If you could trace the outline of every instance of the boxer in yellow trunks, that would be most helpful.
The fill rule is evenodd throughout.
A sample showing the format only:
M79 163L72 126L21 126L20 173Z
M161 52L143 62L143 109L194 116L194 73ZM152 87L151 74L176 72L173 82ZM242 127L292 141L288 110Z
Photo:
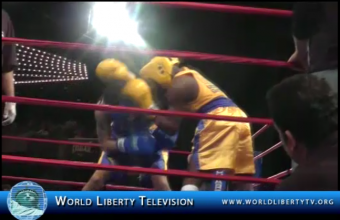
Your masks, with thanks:
M171 148L174 143L174 137L170 137L154 126L149 127L153 122L153 118L149 116L139 114L113 113L97 111L95 113L98 137L102 146L103 153L99 160L100 164L118 165L148 167L163 169L167 169L167 164L168 152L162 148ZM98 104L121 105L119 106L146 108L155 108L151 92L148 85L144 80L135 78L128 70L124 64L115 60L109 59L100 63L97 68L97 75L104 80L107 85L102 98ZM97 170L83 189L84 190L94 190L99 189L109 182L116 184L128 184L130 176L125 173ZM155 176L142 175L140 179L140 184L145 187L153 188L156 190L170 190L166 176L153 175Z
M190 157L188 157L190 171L196 171L213 173L219 175L253 175L255 172L253 148L250 125L246 123L212 120L200 120L197 127L193 140L193 148ZM248 117L224 92L204 77L196 70L185 67L180 67L178 58L155 57L141 69L140 73L141 77L148 80L152 80L167 90L167 100L170 106L176 110L203 113L222 116ZM183 191L197 191L203 182L197 179L186 178L184 182ZM207 190L217 191L224 190L228 190L229 183L222 181L218 181L214 180L208 184L209 186ZM169 123L165 118L158 117L157 124L161 129Z

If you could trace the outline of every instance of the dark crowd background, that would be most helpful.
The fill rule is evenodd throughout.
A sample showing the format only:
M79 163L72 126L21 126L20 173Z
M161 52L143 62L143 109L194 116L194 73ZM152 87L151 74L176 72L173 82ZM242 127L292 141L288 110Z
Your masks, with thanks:
M141 34L147 41L151 48L163 50L177 50L232 55L277 60L287 60L293 51L294 47L291 36L291 20L287 18L272 17L257 15L241 15L237 14L164 7L153 5L143 4L138 9L138 19L141 24ZM88 16L90 8L90 3L63 2L55 3L51 2L41 3L8 2L1 5L11 17L17 37L22 38L95 44L104 44L105 42L94 38L93 34L88 31ZM198 68L210 79L223 89L250 117L269 118L265 97L269 88L294 73L287 69L204 61L184 60L187 64ZM104 58L112 57L125 61L132 71L137 71L148 57L133 54L117 52L43 48L43 50L85 63L89 67L89 81L77 81L43 84L25 84L16 86L16 95L20 96L90 103L95 103L103 90L103 85L95 78L94 73L95 66ZM18 114L16 123L3 129L3 134L60 139L64 140L77 135L84 137L95 137L95 126L93 112L49 107L18 105ZM55 146L48 144L28 143L24 144L19 142L5 143L3 139L3 154L81 161L96 162L99 156L99 149L92 148L83 152L72 152L73 146ZM34 165L3 163L2 175L20 176L78 181L86 181L93 171L80 171L76 169ZM262 177L268 177L289 168L291 163L282 149L278 149L264 158ZM196 120L183 119L180 135L177 145L177 149L190 151ZM264 151L279 141L276 131L272 127L255 139L254 148L258 151ZM291 10L294 3L270 2L219 2L219 4L226 4ZM170 169L186 169L186 157L179 155L170 155ZM171 183L177 189L181 183L181 178L170 177ZM61 187L65 190L75 188L55 185L43 185L48 189ZM253 133L264 125L252 124Z

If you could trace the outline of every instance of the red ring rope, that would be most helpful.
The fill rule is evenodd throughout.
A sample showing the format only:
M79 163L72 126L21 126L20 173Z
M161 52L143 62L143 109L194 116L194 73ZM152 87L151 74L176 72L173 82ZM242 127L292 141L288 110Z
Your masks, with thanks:
M87 138L79 137L76 137L72 138L68 138L69 141L76 141L89 142L93 141L98 142L98 138Z
M271 126L267 124L265 125L261 128L254 134L252 136L253 140L254 139L264 132L265 131Z
M110 46L106 47L86 44L79 43L61 42L57 42L41 40L34 40L18 38L11 38L3 37L2 40L3 43L16 43L25 45L30 46L35 46L54 47L66 49L82 49L100 51L118 51L128 53L134 53L152 55L167 56L198 60L207 60L219 62L236 63L249 64L262 66L273 67L281 67L290 68L293 66L285 61L276 61L272 60L251 58L232 56L221 55L201 53L196 52L176 51L149 50L134 49L130 48L115 47Z
M211 179L229 181L237 181L257 183L264 183L277 184L281 182L274 179L272 180L259 178L240 176L227 176L215 175L207 173L191 172L179 170L161 170L157 169L136 167L132 167L113 165L104 165L91 163L60 160L50 159L34 158L15 156L6 155L2 155L2 161L9 162L23 163L28 164L32 163L34 164L49 165L70 167L77 168L88 169L118 171L123 171L133 173L141 173L146 174L157 175L176 176L197 178L206 179Z
M39 138L32 138L15 136L11 136L3 135L2 137L3 139L7 139L21 141L28 141L44 143L48 143L66 145L77 145L89 147L100 147L100 144L95 143L81 142L70 141L60 140L47 139ZM179 154L188 155L191 153L189 152L174 150L170 150L169 152L175 154Z
M282 143L280 142L276 144L270 148L256 156L255 158L254 156L254 160L257 160L267 155L273 151L277 149L282 146Z
M241 14L264 15L282 17L291 17L292 15L292 11L275 9L259 8L229 5L200 3L193 2L144 2L150 4L155 4L164 6L168 6L186 8L201 10L206 10L224 12L234 13Z
M223 120L233 121L240 122L251 123L272 124L272 120L268 119L254 118L247 118L227 116L209 115L211 114L194 113L174 111L157 110L134 108L130 107L116 106L102 105L85 103L61 101L54 100L40 99L32 98L18 97L2 96L2 102L11 102L24 104L50 106L68 108L90 110L109 111L129 113L140 113L156 115L169 116L173 116L191 118L200 119Z
M33 181L38 183L53 184L71 186L82 187L87 183L83 182L66 181L58 180L53 180L34 178L22 177L6 176L2 176L2 180L8 180L13 181L11 180L18 181ZM135 187L116 185L107 185L106 184L105 189L114 190L134 191L152 191L153 189L144 188L140 187Z
M290 174L291 174L291 173L293 169L292 168L287 170L286 170L276 174L267 178L268 179L279 179L284 177ZM255 187L259 186L259 184L253 184L254 188Z
M274 175L270 177L267 178L269 179L278 179L286 176L290 174L291 174L291 173L293 169L292 168L287 170L286 170Z
M271 126L267 125L265 125L254 134L252 136L253 140L254 139L257 137ZM82 141L94 141L98 142L98 139L96 138L84 138L78 137L80 138L70 138L67 140Z
M7 139L21 141L28 141L44 143L48 143L66 145L77 145L89 147L100 147L100 145L96 143L80 142L71 141L59 140L48 139L38 138L34 138L15 136L11 136L3 135L2 137L3 139ZM267 150L258 155L259 156L254 157L254 161L255 160L259 159L267 155L273 151L274 150L281 146L281 143L278 143ZM168 152L175 154L189 155L191 153L189 152L175 150L171 150Z

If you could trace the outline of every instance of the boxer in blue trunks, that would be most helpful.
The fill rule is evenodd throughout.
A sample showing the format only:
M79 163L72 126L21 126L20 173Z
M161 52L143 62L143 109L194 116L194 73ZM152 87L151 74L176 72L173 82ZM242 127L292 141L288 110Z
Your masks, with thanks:
M129 185L133 183L135 186L137 185L142 187L151 188L162 191L169 191L170 189L166 176L153 176L141 174L137 175L134 174L130 175L125 172L96 171L93 178L97 179L96 187L102 188L106 183L109 183L119 185ZM163 170L167 170L168 154L168 150L158 150L155 154L147 155L142 156L123 153L118 152L113 154L109 154L103 151L98 162L99 164L112 165L135 166L139 167L154 168ZM151 135L153 131L150 129ZM98 176L100 178L98 181Z
M95 116L97 124L97 134L102 147L102 154L99 160L100 164L148 167L167 170L168 151L163 149L168 149L173 147L177 135L170 136L154 126L151 126L154 118L146 115L137 114L111 113L96 111ZM146 109L155 108L150 88L144 80L135 78L127 69L125 65L115 60L105 60L97 66L97 74L108 85L103 96L98 104L102 104L117 105L131 107L137 107ZM106 183L121 184L127 185L130 179L135 179L126 173L97 170L82 190L100 190ZM164 191L170 189L166 176L152 175L154 176L140 175L138 183L142 186ZM110 74L106 73L108 69L111 70ZM104 70L105 74L100 72Z

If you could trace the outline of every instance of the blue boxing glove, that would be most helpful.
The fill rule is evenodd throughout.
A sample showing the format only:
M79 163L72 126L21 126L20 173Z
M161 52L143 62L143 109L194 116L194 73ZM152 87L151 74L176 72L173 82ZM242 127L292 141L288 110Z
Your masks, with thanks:
M119 152L124 153L130 154L145 155L151 155L156 153L157 151L155 138L150 134L138 134L134 135L131 135L117 139L117 147L119 151Z
M158 128L157 128L151 133L156 140L157 144L159 150L164 149L170 149L174 148L177 138L178 134L177 132L175 135L169 135L167 134L162 130Z

